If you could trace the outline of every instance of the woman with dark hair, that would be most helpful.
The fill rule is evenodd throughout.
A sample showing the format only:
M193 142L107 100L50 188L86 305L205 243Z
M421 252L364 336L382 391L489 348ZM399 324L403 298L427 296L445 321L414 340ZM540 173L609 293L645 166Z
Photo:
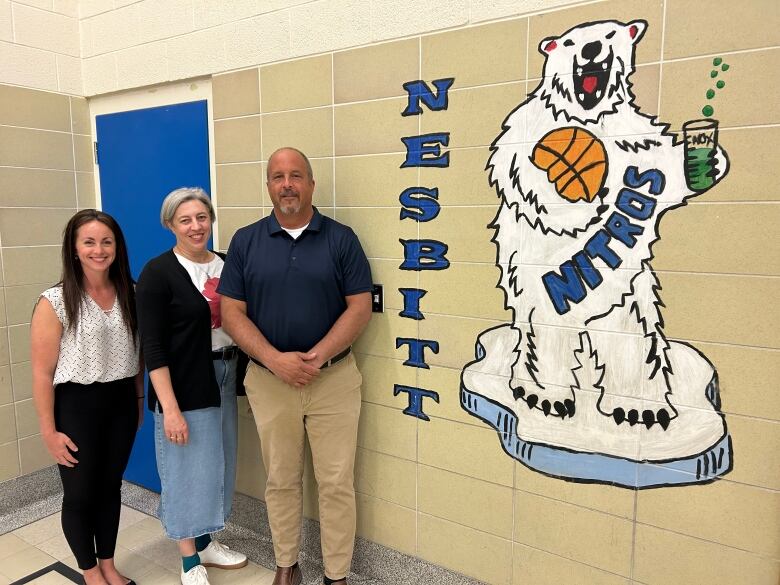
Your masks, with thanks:
M62 528L87 585L128 585L133 583L117 571L113 561L121 506L121 481L143 413L143 379L140 367L134 292L124 237L118 224L109 214L87 208L75 214L65 227L62 248L62 281L41 293L31 319L31 355L34 399L43 440L49 452L57 462L63 486Z
M239 353L233 341L221 326L220 295L216 292L224 263L221 256L207 248L215 215L209 196L201 188L180 188L169 193L163 201L160 216L161 224L176 236L175 246L147 263L138 279L137 298L139 329L145 362L150 375L149 408L154 412L157 465L162 485L159 513L166 535L177 542L182 559L181 579L182 585L209 585L206 567L237 569L247 565L247 557L212 539L210 534L223 529L231 510L236 473L237 441L237 366Z

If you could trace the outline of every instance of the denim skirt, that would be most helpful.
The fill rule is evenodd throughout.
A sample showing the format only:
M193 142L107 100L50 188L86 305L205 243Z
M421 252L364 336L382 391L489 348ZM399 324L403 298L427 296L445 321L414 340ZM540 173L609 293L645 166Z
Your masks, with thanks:
M231 512L236 472L237 444L237 406L235 388L237 358L229 360L214 360L213 365L221 393L221 406L182 412L188 426L189 438L187 445L177 445L169 441L164 430L163 416L158 407L154 415L157 468L161 481L162 489L158 514L168 538L178 540L192 538L222 530Z

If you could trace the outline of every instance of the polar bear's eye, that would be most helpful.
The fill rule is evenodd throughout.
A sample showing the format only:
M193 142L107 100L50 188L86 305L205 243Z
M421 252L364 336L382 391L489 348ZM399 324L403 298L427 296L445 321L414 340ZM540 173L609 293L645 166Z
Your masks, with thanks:
M610 39L614 37L615 33L615 31L612 31L606 35L606 39Z
M565 46L569 47L574 45L574 42L571 40L569 39L564 42L564 46Z

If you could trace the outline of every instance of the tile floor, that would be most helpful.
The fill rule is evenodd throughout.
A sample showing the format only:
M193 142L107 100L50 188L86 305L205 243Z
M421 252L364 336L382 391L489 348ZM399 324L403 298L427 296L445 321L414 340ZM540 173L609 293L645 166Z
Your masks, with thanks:
M165 537L159 520L123 505L121 515L115 560L118 568L124 575L144 585L178 585L181 562L176 545ZM77 570L75 560L62 533L60 522L60 513L56 513L0 536L0 585L7 585L58 561ZM208 568L210 585L269 585L273 582L274 572L251 562L240 570L228 571ZM72 582L58 573L52 572L29 582L34 585L68 585Z

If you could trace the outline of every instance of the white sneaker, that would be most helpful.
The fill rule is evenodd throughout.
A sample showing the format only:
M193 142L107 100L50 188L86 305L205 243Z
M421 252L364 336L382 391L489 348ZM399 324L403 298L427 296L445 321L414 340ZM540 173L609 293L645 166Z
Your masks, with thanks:
M206 548L198 553L202 566L224 569L238 569L247 565L247 558L244 554L231 550L226 546L213 539Z
M183 585L210 585L208 579L206 568L201 564L194 567L186 572L182 569L180 577L181 583Z

